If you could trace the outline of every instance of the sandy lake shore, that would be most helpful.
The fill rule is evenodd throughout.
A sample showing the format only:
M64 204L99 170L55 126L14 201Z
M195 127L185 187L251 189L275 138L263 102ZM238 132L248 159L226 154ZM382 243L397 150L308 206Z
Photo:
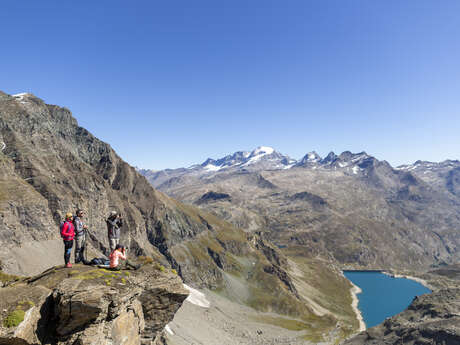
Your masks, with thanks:
M351 285L352 283L352 287L350 290L352 298L352 307L355 312L356 315L359 322L359 332L366 330L366 326L360 310L358 308L359 299L358 299L357 295L361 293L362 291L361 289L350 281Z

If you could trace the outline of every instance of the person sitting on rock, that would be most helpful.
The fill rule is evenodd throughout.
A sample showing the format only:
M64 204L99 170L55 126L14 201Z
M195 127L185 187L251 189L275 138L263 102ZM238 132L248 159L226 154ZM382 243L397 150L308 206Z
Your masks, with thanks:
M115 249L114 249L110 255L110 269L115 270L119 270L129 268L136 270L141 267L138 265L133 264L127 260L126 251L126 250L123 245L117 244ZM119 262L120 259L125 261L123 262Z
M70 268L73 266L70 262L71 252L72 250L75 233L73 222L73 216L70 212L65 215L66 218L65 221L61 223L60 230L62 239L63 237L64 247L64 255L65 267Z
M115 249L118 244L119 244L120 236L120 229L123 224L123 221L121 215L117 214L117 212L115 211L111 211L109 216L106 221L108 231L108 235L110 250L111 254Z

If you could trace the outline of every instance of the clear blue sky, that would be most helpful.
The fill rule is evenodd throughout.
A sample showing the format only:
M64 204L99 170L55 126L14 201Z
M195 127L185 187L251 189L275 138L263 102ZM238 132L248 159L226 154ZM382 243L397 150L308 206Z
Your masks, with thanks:
M436 161L460 158L460 1L340 0L333 1L285 0L162 0L127 1L107 0L61 1L3 1L0 13L1 45L0 64L0 90L9 93L30 92L50 103L68 107L81 125L112 146L128 162L139 167L156 169L185 166L241 150L250 150L260 145L270 146L297 159L313 149L323 156L330 151L366 151L395 165L412 162L419 159Z

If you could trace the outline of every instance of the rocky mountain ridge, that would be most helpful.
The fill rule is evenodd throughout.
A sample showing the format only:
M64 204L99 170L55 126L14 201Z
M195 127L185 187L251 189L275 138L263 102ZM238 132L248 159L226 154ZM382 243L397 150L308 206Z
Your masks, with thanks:
M141 170L152 184L160 190L184 202L196 205L230 221L235 225L253 231L263 231L269 239L281 247L311 253L334 259L346 267L391 269L398 268L426 269L431 266L458 261L460 254L460 215L458 211L460 200L457 194L458 179L455 162L439 163L438 167L445 166L430 174L421 168L413 170L407 167L393 168L387 161L380 161L364 152L358 153L344 152L339 155L331 153L323 159L313 152L308 154L298 163L287 169L267 169L255 166L251 170L242 168L228 168L204 173L200 170L160 171L152 175Z
M314 151L307 153L302 159L298 160L292 158L287 155L282 154L270 147L264 146L260 146L250 152L248 151L239 151L218 159L213 159L209 158L200 164L193 165L187 168L170 169L160 170L138 169L139 172L145 176L156 186L160 186L162 183L174 178L179 179L180 177L189 175L196 176L203 176L210 175L217 172L240 171L252 171L281 170L290 169L296 167L302 167L314 169L344 169L350 173L357 174L365 169L371 159L376 159L364 152L354 154L348 151L338 155L331 151L325 158L322 158Z

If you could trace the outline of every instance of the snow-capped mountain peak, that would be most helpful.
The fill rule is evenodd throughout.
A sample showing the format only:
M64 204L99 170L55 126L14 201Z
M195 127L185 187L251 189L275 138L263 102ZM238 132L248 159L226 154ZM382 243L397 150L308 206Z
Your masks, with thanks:
M289 168L296 163L296 161L287 156L283 155L275 150L274 148L266 146L260 146L250 152L246 151L239 151L219 159L213 159L209 158L199 166L202 169L206 172L215 172L223 169L234 168L241 168L246 169L255 165L263 165L263 168L268 169L285 169L287 165Z
M301 165L312 164L317 163L321 161L321 157L314 151L311 151L304 156L298 164Z
M251 152L250 156L267 155L271 154L276 151L272 148L267 146L260 146Z

